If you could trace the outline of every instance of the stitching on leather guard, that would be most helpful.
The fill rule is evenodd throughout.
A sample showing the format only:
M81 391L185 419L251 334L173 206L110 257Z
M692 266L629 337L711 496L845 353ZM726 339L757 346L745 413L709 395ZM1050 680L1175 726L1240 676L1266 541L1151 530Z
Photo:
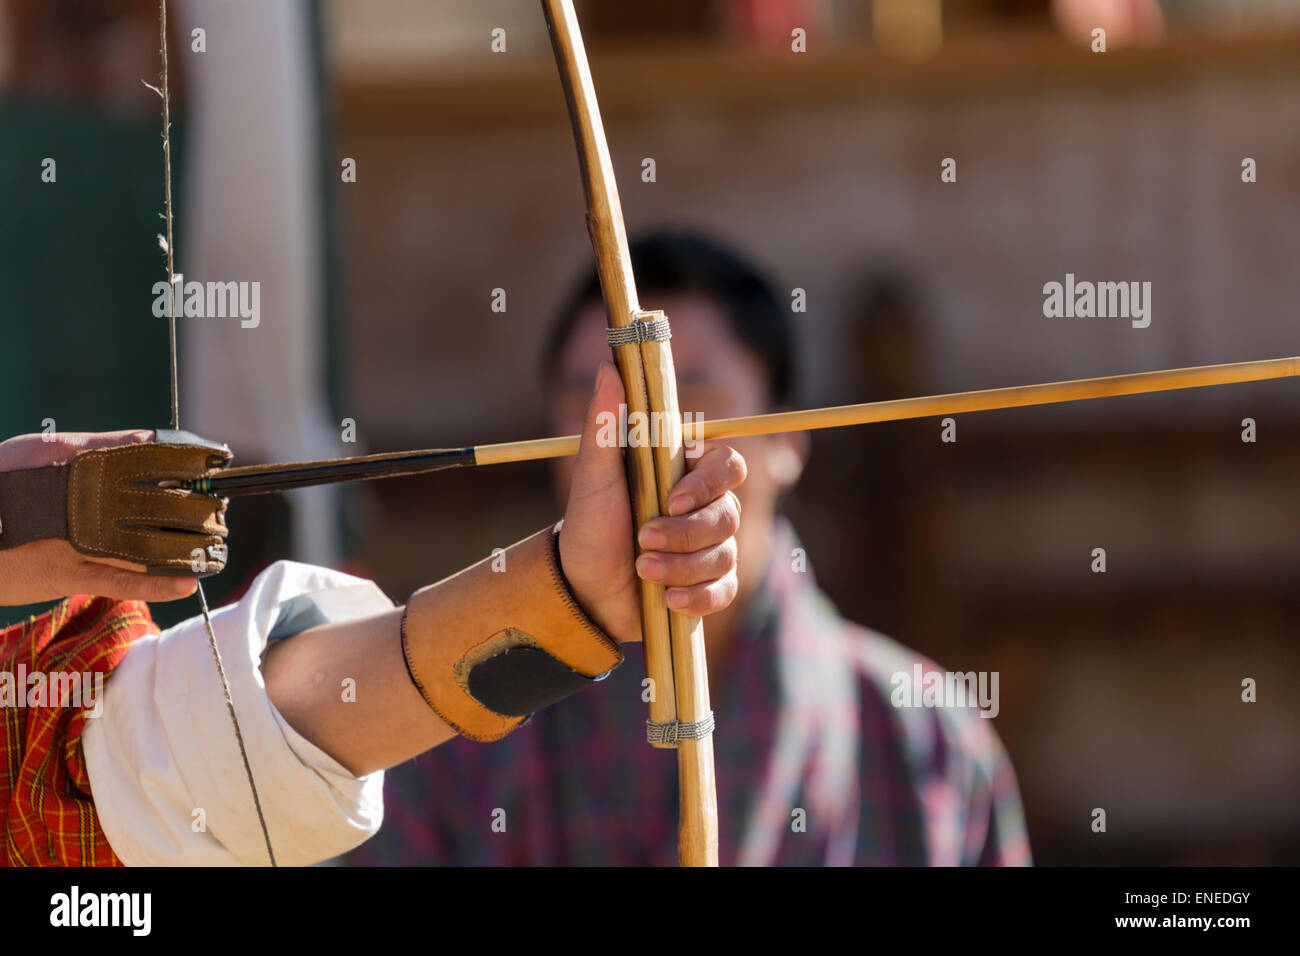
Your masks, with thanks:
M409 676L423 699L437 717L458 734L472 740L483 742L489 742L501 738L497 736L475 734L448 718L432 700L416 671L408 645L407 622L409 606L403 612L400 623L400 636L404 659Z
M566 578L563 574L559 551L559 534L560 522L553 526L550 540L548 568L561 599L580 624L607 647L615 652L621 664L623 656L617 642L612 639L588 617L577 601Z
M457 684L464 690L474 696L470 690L469 677L475 667L516 647L530 647L546 651L533 636L518 628L508 627L494 634L486 641L469 651L453 665L453 675Z

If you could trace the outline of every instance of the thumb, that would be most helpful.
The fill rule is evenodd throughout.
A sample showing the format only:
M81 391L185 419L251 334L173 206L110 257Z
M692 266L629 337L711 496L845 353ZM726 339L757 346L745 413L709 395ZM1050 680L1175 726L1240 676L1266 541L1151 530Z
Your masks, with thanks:
M195 577L153 576L87 560L81 562L78 567L73 591L121 600L135 600L153 603L179 600L195 593L197 586Z
M593 396L588 406L578 452L571 475L568 502L559 537L560 564L564 574L581 607L609 634L619 641L639 640L640 624L637 606L637 580L633 563L632 516L619 427L619 407L625 396L620 378L614 365L604 362L597 376Z
M570 501L578 501L607 492L611 485L618 483L625 485L623 450L619 440L619 409L624 400L623 387L616 368L610 362L603 362L598 372L593 396L588 407L571 481Z

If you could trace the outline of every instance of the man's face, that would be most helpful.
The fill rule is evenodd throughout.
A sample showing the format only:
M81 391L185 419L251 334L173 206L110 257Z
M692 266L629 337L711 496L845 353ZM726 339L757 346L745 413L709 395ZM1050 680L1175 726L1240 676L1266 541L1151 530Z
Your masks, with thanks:
M659 298L645 306L664 310L668 317L681 413L702 415L706 420L760 414L770 411L766 372L762 361L737 339L721 306L707 296L685 294ZM743 514L739 535L741 588L743 593L760 571L779 493L796 482L803 460L806 436L757 436L726 440L746 458L749 476L737 491ZM582 310L558 362L556 379L548 385L548 415L554 434L580 433L599 364L611 358L605 335L606 319L603 305L595 302ZM574 459L566 458L555 461L556 491L565 499Z

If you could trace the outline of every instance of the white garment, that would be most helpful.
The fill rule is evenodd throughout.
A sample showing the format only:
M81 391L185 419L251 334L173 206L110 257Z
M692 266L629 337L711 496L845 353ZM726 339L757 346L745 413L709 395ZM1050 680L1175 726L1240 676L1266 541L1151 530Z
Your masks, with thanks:
M88 721L83 742L92 791L101 824L113 851L128 865L265 865L270 861L201 616L133 645L105 685L102 716ZM213 612L213 626L278 864L307 865L338 856L372 836L382 824L382 771L358 779L295 731L271 704L261 673L261 658L273 630L284 631L282 609L291 610L300 630L322 620L347 620L384 613L395 605L372 583L343 573L282 560L261 573L241 601Z

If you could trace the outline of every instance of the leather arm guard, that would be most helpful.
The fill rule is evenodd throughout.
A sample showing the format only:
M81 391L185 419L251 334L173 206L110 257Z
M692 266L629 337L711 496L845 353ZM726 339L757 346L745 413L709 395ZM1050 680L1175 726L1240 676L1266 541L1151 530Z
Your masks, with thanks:
M459 734L481 742L500 739L522 724L532 713L600 680L624 660L616 642L611 639L584 614L565 580L558 556L558 525L539 532L445 580L414 592L402 617L402 645L411 678L433 711Z
M155 441L79 452L66 464L0 473L0 550L47 538L66 539L76 551L91 557L112 558L144 566L149 574L206 577L224 569L226 556L225 498L178 488L162 488L159 483L208 477L226 466L233 457L228 447L182 431L157 430Z

